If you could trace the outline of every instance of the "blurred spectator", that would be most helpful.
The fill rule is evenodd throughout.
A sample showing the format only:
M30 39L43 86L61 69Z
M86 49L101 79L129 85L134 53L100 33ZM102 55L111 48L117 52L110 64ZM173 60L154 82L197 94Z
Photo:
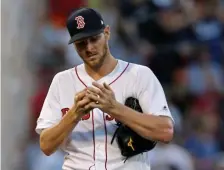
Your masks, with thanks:
M211 55L206 47L201 47L203 48L198 47L196 55L195 53L196 60L191 63L188 67L188 76L189 84L188 84L190 92L196 95L199 95L205 93L206 91L221 92L221 89L222 91L224 86L223 75L223 71L221 67L218 63L213 62L211 59Z
M221 150L224 151L224 135L223 131L224 127L224 96L223 94L220 98L219 102L218 103L218 109L217 109L219 114L220 122L218 137L218 140L220 144Z
M61 27L65 27L66 22L67 18L71 11L77 8L88 5L87 4L87 0L65 0L67 1L61 0L49 0L47 1L48 5L48 9L47 13L49 17L49 21L55 26L60 28Z
M30 108L31 114L29 115L30 117L30 128L31 132L30 137L33 138L37 136L37 135L35 132L36 122L41 110L45 99L48 91L49 86L54 75L55 75L55 71L50 69L51 68L42 68L39 73L38 75L39 79L37 79L36 89L34 94L35 95L31 96L30 103Z
M158 144L155 149L151 152L150 153L150 158L151 166L153 170L194 170L194 163L192 158L189 152L183 148L182 147L175 144L163 145L165 144Z
M184 145L187 150L194 156L196 163L196 168L202 170L208 170L212 169L213 163L214 163L216 154L219 152L219 148L216 136L218 125L218 123L216 115L212 114L207 114L205 115L197 116L193 116L193 118L191 119L193 127L192 131L190 135L186 140Z
M207 1L197 1L195 2L195 6L197 11L196 18L197 16L197 20L193 23L193 27L197 40L208 45L211 55L211 60L223 64L223 50L221 44L223 40L224 36L224 26L219 17L217 13L219 4L218 0L212 0Z
M191 104L192 97L191 96L189 93L187 83L187 71L185 67L181 67L177 69L176 69L173 74L172 77L172 81L171 85L168 89L167 92L173 102L180 110L182 114L182 116L185 116L185 114L188 108Z
M188 25L185 21L184 14L181 9L180 5L173 0L163 1L157 0L153 0L150 5L154 7L155 13L151 14L151 17L146 18L142 20L142 15L137 15L135 16L137 24L137 30L139 34L140 38L145 39L148 43L149 50L153 49L155 53L151 54L148 50L148 54L147 64L154 72L163 85L170 85L173 73L177 68L185 65L185 59L179 53L178 48L179 44L183 42L192 41L193 37L193 33ZM144 15L147 15L147 10L146 11ZM150 7L146 9L150 11Z
M218 155L217 153L217 158L215 164L215 169L213 170L224 170L224 153L219 153Z

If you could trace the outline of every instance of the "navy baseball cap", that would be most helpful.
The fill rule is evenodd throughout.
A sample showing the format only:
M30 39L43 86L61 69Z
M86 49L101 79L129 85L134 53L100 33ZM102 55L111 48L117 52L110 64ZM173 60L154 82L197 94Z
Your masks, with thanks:
M76 10L68 17L67 24L67 28L71 38L68 43L69 44L73 43L75 41L85 38L89 37L94 36L103 32L105 27L104 21L100 13L97 11L91 8L81 8Z

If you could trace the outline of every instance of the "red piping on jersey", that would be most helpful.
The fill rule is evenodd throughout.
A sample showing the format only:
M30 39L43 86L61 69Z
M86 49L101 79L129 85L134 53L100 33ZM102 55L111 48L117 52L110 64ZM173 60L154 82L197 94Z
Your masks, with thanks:
M105 153L106 157L105 162L105 169L107 170L107 130L105 118L105 113L103 113L104 126L105 130Z
M96 165L95 164L91 166L90 165L89 170L91 170L92 167Z
M106 157L105 164L105 169L107 170L107 131L105 119L104 117L104 121L105 135L105 141L106 139L105 144L105 153ZM94 155L93 153L94 157L94 162L95 160L95 138L94 127L94 123L93 110L92 112L92 117L93 133L93 137L94 151ZM127 69L129 65L129 62L123 71L122 71L120 75L109 84L110 85L117 81L123 74ZM75 70L76 74L80 82L86 87L88 86L82 81L82 80L79 76L78 74L77 67L76 65ZM91 165L90 169L92 167Z
M79 76L78 74L77 67L76 65L75 70L76 74L80 82L86 87L88 86L82 81L82 80Z
M94 126L94 114L92 110L92 119L93 131L92 136L93 134L93 142L94 148L93 153L94 163L95 161L95 139ZM95 166L95 164L91 166L90 165L89 170L94 166Z
M92 110L92 120L93 134L92 132L93 138L93 143L94 147L93 154L94 162L95 160L95 139L94 126L94 115ZM77 71L77 67L75 67L75 71L78 78L82 84L86 87L88 86L83 82L79 76ZM92 167L91 165L90 169Z
M93 154L94 160L95 162L95 136L94 127L95 129L94 124L94 112L92 110L92 121L93 131L92 136L93 134L93 139L94 149Z
M108 85L110 85L117 81L122 75L126 70L128 68L129 64L129 62L127 65L120 75L114 80Z

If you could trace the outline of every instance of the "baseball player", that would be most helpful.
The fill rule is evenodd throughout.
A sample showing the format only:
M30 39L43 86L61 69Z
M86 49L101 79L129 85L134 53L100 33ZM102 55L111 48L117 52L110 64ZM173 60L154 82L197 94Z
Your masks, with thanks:
M116 142L110 143L116 127L116 121L120 121L128 126L141 136L148 139L167 143L172 140L173 134L173 121L161 84L151 70L147 67L131 63L114 58L110 52L108 42L110 38L110 27L106 25L100 13L93 9L89 8L82 8L73 12L69 17L67 23L67 28L71 38L68 44L73 44L84 63L75 67L58 73L54 77L50 87L37 123L36 131L40 134L40 148L46 155L50 155L59 148L67 153L64 159L63 170L127 170L150 170L150 164L147 156L147 152L132 157L124 163L122 155ZM124 105L126 97L134 97L138 99L143 111L143 114L129 108ZM131 148L132 141L128 141Z

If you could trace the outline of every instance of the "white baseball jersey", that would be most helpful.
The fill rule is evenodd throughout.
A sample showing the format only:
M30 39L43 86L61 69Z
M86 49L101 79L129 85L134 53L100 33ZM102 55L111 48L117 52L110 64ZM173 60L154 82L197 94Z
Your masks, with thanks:
M116 142L110 143L113 135L117 127L116 122L114 118L98 109L94 109L90 114L86 115L82 119L73 130L65 142L61 145L61 149L68 153L65 157L62 170L124 170L151 170L147 153L137 155L127 160L125 163ZM138 99L144 113L149 114L171 116L162 87L157 78L149 68L144 66L126 62L118 59L118 64L112 72L96 82L102 84L105 82L110 85L115 94L116 100L124 104L127 97L134 97ZM58 73L53 80L46 98L40 115L37 121L36 132L40 133L42 129L48 128L58 123L66 112L73 104L75 94L88 86L92 86L93 79L89 76L85 70L84 63L74 68Z

